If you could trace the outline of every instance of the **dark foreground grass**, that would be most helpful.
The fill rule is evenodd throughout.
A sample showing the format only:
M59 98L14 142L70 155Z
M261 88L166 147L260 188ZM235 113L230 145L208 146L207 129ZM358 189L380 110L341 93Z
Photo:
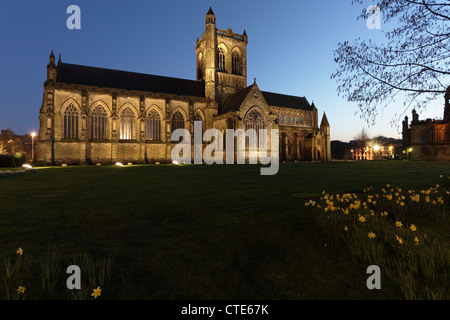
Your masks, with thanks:
M402 295L389 280L382 279L382 290L368 290L366 286L366 266L353 259L345 249L327 246L309 208L305 207L305 201L318 196L324 189L331 193L360 192L367 186L380 187L387 183L404 188L421 188L436 185L440 174L448 176L450 172L449 164L429 162L375 162L337 163L313 163L283 164L276 176L260 176L258 166L243 165L185 166L176 167L167 165L116 167L106 166L43 168L33 174L0 179L0 252L14 260L20 258L14 253L20 246L26 254L37 256L53 245L60 246L63 267L58 270L57 289L51 298L67 299L65 266L75 263L73 255L86 252L93 260L113 256L110 277L102 287L102 298L107 299L401 299ZM32 288L39 280L28 284L30 298L41 297Z

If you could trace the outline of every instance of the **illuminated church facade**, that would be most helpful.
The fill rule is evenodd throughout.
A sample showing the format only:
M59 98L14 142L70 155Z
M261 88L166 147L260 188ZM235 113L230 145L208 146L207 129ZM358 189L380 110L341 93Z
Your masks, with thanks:
M60 56L57 63L52 50L47 68L47 79L44 84L44 95L39 117L40 125L36 162L41 165L82 164L109 164L117 162L132 163L167 163L171 161L171 151L178 142L170 141L173 130L183 128L194 134L194 121L201 121L203 129L216 128L225 134L226 129L267 129L270 135L270 129L279 129L279 156L281 161L331 161L330 138L330 125L324 112L319 126L318 119L318 109L304 97L293 96L264 91L254 82L247 86L247 49L248 39L245 29L242 35L234 33L231 28L223 30L216 28L216 17L210 7L205 20L205 31L195 44L196 60L196 80L190 80L71 64L62 62ZM267 142L270 154L270 137Z

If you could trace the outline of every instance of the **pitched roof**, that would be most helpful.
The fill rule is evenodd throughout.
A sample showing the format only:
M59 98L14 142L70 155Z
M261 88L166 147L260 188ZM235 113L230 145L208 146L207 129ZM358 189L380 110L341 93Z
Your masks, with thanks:
M200 97L205 97L205 86L203 81L198 81L161 76L138 73L116 70L86 66L59 62L57 69L57 73L56 82L68 84L74 84L91 86L118 89L143 91L159 93L173 94Z
M310 105L308 101L305 97L301 97L281 94L269 92L261 91L266 101L269 106L275 106L294 109L312 111L314 110L314 107Z
M320 126L320 127L324 127L328 126L328 127L330 126L327 118L325 112L322 118L322 120Z
M264 98L269 106L275 106L280 107L300 110L313 111L315 107L309 103L305 97L300 97L281 94L263 91L261 91ZM230 96L224 101L221 112L222 114L228 112L238 110L254 84L253 84Z
M249 86L246 88L241 90L225 99L223 103L221 112L222 114L227 112L234 111L239 109L244 100L247 96L252 87L253 86Z

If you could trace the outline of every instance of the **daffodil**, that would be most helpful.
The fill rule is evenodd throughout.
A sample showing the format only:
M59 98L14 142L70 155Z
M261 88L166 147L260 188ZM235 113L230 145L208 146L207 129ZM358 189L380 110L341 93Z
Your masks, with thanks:
M419 238L418 240L417 235L414 239L415 244L418 245L419 243Z
M101 290L99 286L95 289L93 289L93 293L90 295L92 296L96 299L97 297L101 295Z
M361 222L365 222L365 218L362 216L360 216L358 220Z
M344 229L346 232L350 229L346 226L345 225Z
M24 254L23 253L23 251L21 247L18 249L17 249L16 253L20 255Z
M24 294L25 292L25 287L22 286L18 286L17 293L20 294Z
M396 227L402 227L403 224L401 223L403 222L397 221L395 223Z
M376 236L373 232L369 232L368 237L372 239L376 237Z
M417 227L413 224L411 224L410 228L412 231L416 231L417 229Z

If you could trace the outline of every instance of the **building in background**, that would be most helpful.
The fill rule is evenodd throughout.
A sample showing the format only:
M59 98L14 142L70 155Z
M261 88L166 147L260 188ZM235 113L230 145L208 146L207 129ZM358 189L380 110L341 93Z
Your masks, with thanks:
M420 120L416 110L412 110L412 120L410 124L408 122L408 117L404 118L402 131L403 137L403 141L404 153L412 160L427 160L450 161L450 87L449 85L444 96L444 114L443 119L439 120L432 119Z
M141 163L170 162L171 152L177 142L170 141L172 132L177 129L187 129L192 135L195 121L201 121L203 131L212 127L224 133L228 129L279 129L279 152L281 161L331 161L330 138L330 125L324 113L319 126L317 108L304 97L261 91L255 80L251 85L247 85L247 50L248 38L245 31L241 34L234 33L232 29L223 30L216 27L216 17L210 7L205 18L205 31L195 43L197 81L63 63L60 55L57 64L52 50L47 68L47 79L44 84L44 95L40 112L40 124L37 163L42 164L79 164L126 162ZM266 141L270 153L270 135ZM257 142L252 140L250 147L258 146Z
M350 158L354 160L385 160L402 159L402 140L390 138L382 137L378 137L367 141L362 144L360 142L354 141L353 146L350 151L351 156Z
M27 159L31 160L36 153L37 149L37 136L33 135L34 134L16 135L10 128L1 131L0 138L0 153L15 154L24 154ZM34 151L32 150L34 147Z

